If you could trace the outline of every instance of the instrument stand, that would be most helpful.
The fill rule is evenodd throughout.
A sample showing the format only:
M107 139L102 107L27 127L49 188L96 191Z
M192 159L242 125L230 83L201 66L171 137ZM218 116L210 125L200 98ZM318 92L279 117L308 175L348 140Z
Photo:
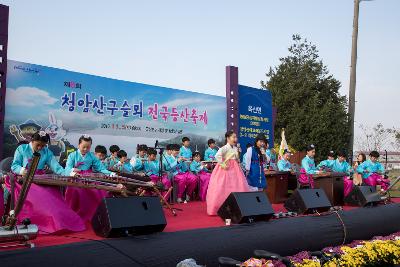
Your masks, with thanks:
M32 225L29 219L22 220L23 225L17 225L17 219L19 214L23 207L35 174L41 156L38 152L34 152L32 160L29 164L29 167L27 172L22 183L18 199L16 204L14 206L14 198L16 178L12 172L8 174L10 178L11 186L11 196L12 200L11 205L11 210L8 217L4 217L5 226L0 227L0 244L5 244L0 246L0 248L10 248L19 247L23 246L33 248L34 244L28 241L31 240L36 239L39 230L36 225Z
M16 242L14 241L10 242L0 243L0 250L3 249L9 249L22 247L29 248L35 248L35 244L30 242L27 237L26 241Z
M36 238L39 231L37 225L30 224L30 220L23 220L24 225L18 225L14 227L15 228L10 230L8 226L0 227L0 249L9 249L23 247L30 248L34 248L35 244L31 241Z
M381 200L386 204L391 202L391 198L390 191L400 180L400 176L396 178L386 191L383 192L381 196Z
M176 210L177 211L182 211L184 210L172 207L173 204L168 202L158 189L157 188L156 193L159 196L164 207L170 210L173 215L173 216L177 216ZM162 183L163 169L163 165L162 163L164 158L168 164L168 162L165 157L164 152L164 148L158 147L156 145L155 149L160 151L159 152L160 157L159 162L159 167L158 180L161 184ZM172 194L175 192L173 191L174 185L174 179L172 178L171 184L171 188L169 188L166 194L166 196L170 195L171 200L173 198Z

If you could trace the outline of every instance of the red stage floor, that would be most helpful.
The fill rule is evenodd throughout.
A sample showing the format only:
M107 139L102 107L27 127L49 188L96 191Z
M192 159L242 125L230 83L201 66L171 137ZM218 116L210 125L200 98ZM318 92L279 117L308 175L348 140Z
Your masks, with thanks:
M208 216L206 213L206 206L205 202L191 202L187 204L177 204L173 206L182 209L182 211L177 211L178 216L174 217L169 210L165 209L165 213L167 221L167 225L164 231L167 232L173 232L185 230L214 227L230 227L225 225L225 222L217 216ZM103 239L95 235L89 224L87 230L83 232L60 235L45 235L40 234L38 238L34 242L35 246L40 247L51 246L91 240L99 240ZM273 207L276 213L286 211L282 204L274 204ZM357 207L344 206L344 210L352 209ZM400 204L400 198L393 199L393 201Z

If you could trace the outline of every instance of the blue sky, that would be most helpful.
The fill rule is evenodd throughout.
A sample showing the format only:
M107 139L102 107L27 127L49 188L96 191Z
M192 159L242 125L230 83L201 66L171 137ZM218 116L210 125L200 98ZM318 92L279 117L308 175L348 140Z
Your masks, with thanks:
M50 66L119 79L158 85L223 96L225 92L225 65L239 66L239 79L241 84L258 87L267 69L279 63L279 57L286 56L292 33L299 33L317 45L322 58L332 74L342 82L342 93L347 94L348 89L353 10L353 0L278 0L240 1L230 0L212 1L154 0L98 1L53 1L43 0L31 1L14 0L0 2L10 6L9 59ZM400 42L400 0L376 0L361 3L360 18L356 119L357 123L372 124L382 122L388 127L400 127L398 112L400 94L399 85L400 53L398 49Z

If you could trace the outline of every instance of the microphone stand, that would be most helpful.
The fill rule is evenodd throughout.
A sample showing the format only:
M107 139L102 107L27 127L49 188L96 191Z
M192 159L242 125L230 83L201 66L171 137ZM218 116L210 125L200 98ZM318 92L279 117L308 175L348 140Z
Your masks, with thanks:
M385 170L387 170L388 160L388 153L386 149L385 150Z
M159 151L159 156L160 154L159 161L159 169L158 178L158 182L162 183L163 169L163 163L162 165L163 159L167 162L167 163L170 167L171 166L169 162L165 157L164 152L165 148L158 146L158 139L155 144L155 145L154 149ZM172 207L174 216L176 216L175 213L176 210L182 211L182 209L174 208L173 209ZM171 182L172 189L173 191L174 184L174 180L172 177L172 184ZM172 202L173 196L170 196L170 201L169 201L172 205Z
M158 180L161 184L162 182L163 170L163 166L162 162L164 155L164 148L159 148L160 159L159 162L159 167ZM157 149L156 147L155 149Z

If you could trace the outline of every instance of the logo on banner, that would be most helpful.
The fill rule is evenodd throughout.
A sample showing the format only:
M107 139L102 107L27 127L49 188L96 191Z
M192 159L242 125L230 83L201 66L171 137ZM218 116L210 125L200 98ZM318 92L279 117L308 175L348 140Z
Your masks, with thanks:
M71 81L64 81L64 87L66 87L76 89L82 89L82 84L77 82Z

